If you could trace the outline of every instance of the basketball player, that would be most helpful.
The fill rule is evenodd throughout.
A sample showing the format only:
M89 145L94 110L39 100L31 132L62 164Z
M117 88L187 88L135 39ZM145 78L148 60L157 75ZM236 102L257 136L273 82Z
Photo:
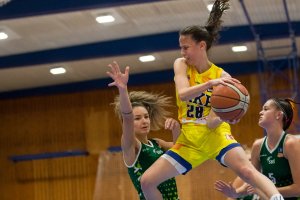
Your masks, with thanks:
M285 200L296 200L300 195L300 139L293 135L287 134L286 130L288 129L293 119L293 112L292 101L288 99L282 99L272 98L265 103L261 112L260 113L259 124L266 132L266 136L263 138L255 141L252 148L251 160L254 166L270 179L275 184L279 191L285 198ZM233 196L237 197L241 195L244 191L239 188L236 189L230 185L222 181L218 181L216 189L231 197Z
M213 86L220 84L239 82L238 80L231 78L229 74L215 65L208 59L207 52L218 37L218 32L221 26L221 18L223 11L229 8L228 0L216 0L214 4L208 20L206 26L189 26L180 31L179 43L181 48L181 53L183 57L176 59L174 63L175 81L177 96L178 114L179 119L182 124L182 130L175 145L161 157L142 175L141 182L142 189L147 200L158 200L162 199L161 195L157 188L160 183L175 176L186 173L193 168L198 166L208 159L216 159L222 164L230 168L245 181L253 186L263 191L269 199L274 200L283 199L271 181L256 170L247 158L246 154L240 145L231 135L230 125L215 115L211 109L210 104L210 98ZM235 121L230 123L236 123Z
M142 91L133 91L128 94L127 89L127 84L129 76L129 67L126 67L125 74L121 72L117 63L115 62L109 65L111 69L107 74L112 78L114 82L110 83L109 86L116 86L119 91L119 95L115 100L114 104L116 113L118 114L122 121L123 132L121 142L122 151L125 165L127 166L129 175L136 189L141 200L145 199L140 186L140 178L144 171L168 149L173 145L173 142L167 142L160 139L148 139L148 134L150 130L158 130L165 120L165 129L171 130L173 135L173 139L175 142L180 132L180 126L178 122L171 118L165 118L170 113L165 110L166 106L170 105L170 98L165 96L149 93ZM178 198L176 183L174 177L157 186L160 194L166 200L177 200Z

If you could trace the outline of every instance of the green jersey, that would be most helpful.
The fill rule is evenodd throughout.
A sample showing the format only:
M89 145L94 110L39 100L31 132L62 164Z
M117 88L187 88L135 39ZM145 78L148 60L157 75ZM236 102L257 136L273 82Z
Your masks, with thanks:
M260 155L260 161L261 165L262 173L270 179L274 183L276 187L281 187L293 184L293 178L291 172L290 166L288 161L284 156L284 150L283 152L284 142L287 135L284 131L278 143L273 150L270 150L267 144L268 137L265 137L261 148ZM285 198L285 200L297 200L297 197L292 197L290 198Z
M141 143L141 147L138 153L137 158L133 165L131 166L127 166L129 175L135 187L138 192L139 197L141 200L145 200L145 198L142 192L141 186L140 183L140 179L143 173L164 153L162 149L160 148L155 140L149 140L149 144L145 144ZM158 187L158 188L162 195L164 200L179 200L178 195L176 183L175 178L173 178L161 183Z
M238 200L259 200L260 199L259 196L258 197L255 193L254 195L249 195L242 197L236 199Z

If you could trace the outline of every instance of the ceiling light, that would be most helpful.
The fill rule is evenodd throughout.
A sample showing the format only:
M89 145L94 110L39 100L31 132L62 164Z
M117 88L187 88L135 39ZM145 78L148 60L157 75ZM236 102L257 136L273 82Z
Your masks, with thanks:
M115 18L111 15L104 15L96 17L96 21L99 23L108 23L116 21L115 20Z
M62 67L58 67L50 69L50 73L54 75L63 74L66 72L66 69Z
M208 10L211 11L213 7L213 4L208 4L207 7Z
M140 58L138 59L142 62L150 62L155 60L155 57L152 55L147 55L145 56L138 57Z
M240 46L233 46L232 49L233 52L242 52L247 51L247 46L242 45Z
M12 0L0 0L0 6L2 6L6 4Z
M8 38L8 35L4 32L0 32L0 40L3 40Z

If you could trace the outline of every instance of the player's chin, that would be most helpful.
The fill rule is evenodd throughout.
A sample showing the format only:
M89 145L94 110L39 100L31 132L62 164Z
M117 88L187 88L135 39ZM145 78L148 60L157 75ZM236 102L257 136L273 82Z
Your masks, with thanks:
M193 65L194 64L191 59L186 57L185 59L186 63L186 64L191 65Z
M262 119L260 118L258 122L258 125L263 128L264 128Z
M143 128L141 131L141 133L146 134L147 134L151 131L150 130L149 128Z

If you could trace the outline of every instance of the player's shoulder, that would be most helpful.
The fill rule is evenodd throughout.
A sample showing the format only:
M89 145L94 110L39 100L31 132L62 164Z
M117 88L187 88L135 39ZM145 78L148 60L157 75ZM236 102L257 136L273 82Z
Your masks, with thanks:
M180 72L181 74L181 72L185 72L188 66L186 63L186 62L185 58L181 57L182 58L177 58L174 62L174 69L176 74Z
M259 147L261 146L264 140L264 138L258 138L260 139L256 139L253 143L252 148Z
M300 142L300 137L298 135L294 135L288 134L285 139L285 146L290 146L292 147L296 145L297 146L299 146Z
M176 59L175 58L174 64L181 64L181 63L185 64L186 63L186 59L184 57L180 57Z

